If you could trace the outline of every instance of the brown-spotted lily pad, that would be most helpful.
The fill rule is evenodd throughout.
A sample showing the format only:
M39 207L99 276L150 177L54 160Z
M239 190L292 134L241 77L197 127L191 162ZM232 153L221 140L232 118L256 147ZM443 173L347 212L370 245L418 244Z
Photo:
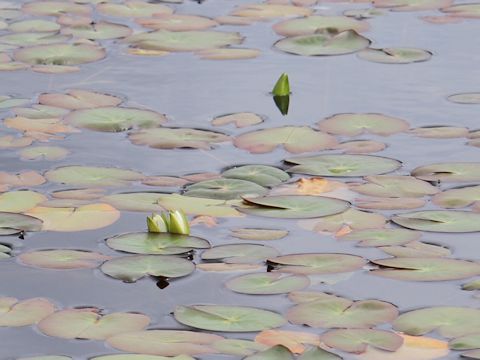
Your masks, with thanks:
M34 298L21 301L15 298L9 297L0 297L0 327L17 327L31 325L35 324L55 311L55 307L49 300L42 298Z
M369 24L364 21L360 21L344 16L308 16L308 17L286 20L278 23L273 26L274 31L278 34L284 36L293 36L313 34L328 30L340 32L348 30L353 30L360 32L368 30Z
M77 269L95 268L103 261L110 259L110 257L96 252L77 250L41 250L19 254L18 259L22 264L39 268L64 270Z
M41 45L22 48L14 52L14 59L32 65L77 65L96 61L101 59L106 56L105 50L99 46L86 44L54 44L52 45Z
M170 128L158 128L154 129L142 130L130 134L129 138L132 143L136 145L146 145L153 148L162 149L186 148L210 150L215 144L223 143L230 141L230 137L221 133L204 130L191 129L187 128L180 128L176 129Z
M377 49L369 48L359 52L357 55L361 59L379 63L390 64L404 64L427 61L432 57L432 53L426 50L414 48L387 48Z

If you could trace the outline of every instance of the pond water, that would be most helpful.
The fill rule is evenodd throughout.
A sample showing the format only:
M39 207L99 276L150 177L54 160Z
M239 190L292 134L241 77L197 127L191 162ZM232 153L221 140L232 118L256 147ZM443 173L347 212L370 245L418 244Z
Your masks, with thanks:
M0 1L0 69L6 70L8 61L18 63L19 71L1 71L0 96L1 117L0 230L19 229L0 238L0 243L11 249L10 256L0 257L0 296L23 300L45 298L59 311L95 307L105 314L120 312L145 314L150 324L136 328L124 323L111 325L84 319L63 318L48 326L51 310L40 316L0 298L0 359L55 355L84 359L113 354L138 353L169 356L183 354L179 347L169 354L146 342L142 352L121 338L116 345L107 339L122 333L146 329L188 330L253 341L258 334L271 328L315 334L315 341L305 342L311 352L319 346L343 359L456 359L467 349L471 358L480 358L480 313L477 292L462 290L462 285L477 279L480 274L478 235L479 225L480 175L477 117L480 107L480 74L479 3L451 16L453 3L437 0L408 0L369 2L310 1L258 3L254 17L237 12L252 1L207 0L200 3L186 0L182 3L74 0L70 1ZM212 247L230 244L254 244L272 247L267 255L236 247L229 256L245 256L237 262L253 265L247 270L212 271L199 264L230 262L223 256L210 260L201 258L209 250L188 248L176 255L157 255L185 259L188 254L198 269L183 277L170 276L169 285L161 290L149 276L134 282L124 282L102 273L100 259L88 268L74 267L66 254L53 265L26 264L20 257L33 251L69 249L96 252L112 258L135 255L109 247L104 240L120 234L147 231L146 216L162 210L184 209L191 222L191 235L208 240ZM168 19L172 12L218 19L218 26L197 31L239 32L244 40L216 45L209 39L185 40L169 31L158 30L166 39L132 41L130 33L93 41L82 33L93 22L106 21L125 25L123 31L139 34L154 30L141 26L138 20ZM273 31L274 24L303 15L331 17L359 9L378 9L374 17L358 20L364 29L340 28L347 18L339 18L326 28L300 25L297 30L311 37L301 43L298 52L319 51L318 56L294 55L273 46L282 36ZM261 280L245 285L249 290L235 293L225 285L228 280L247 274L290 274L278 256L292 254L337 254L329 264L299 256L300 278L311 285L286 288L278 294L250 295L251 287L269 288ZM218 179L226 169L254 163L289 170L291 177L250 195L259 173L249 174L249 189L232 196L237 186L230 180L203 187L203 195L176 197L201 177L181 179L199 173L203 179ZM33 28L24 37L8 38L19 31L13 24L34 19L60 24L63 35L74 29L79 32L50 42L87 46L81 55L89 54L95 45L105 48L105 57L84 63L70 50L40 47L28 61L21 52L39 43L38 33L58 36L57 29L45 32L46 23ZM289 320L282 325L259 324L258 329L241 331L258 316L233 313L225 318L200 311L181 320L179 307L193 305L241 306L272 311ZM336 144L351 141L372 141L383 149L364 154L381 163L368 164L369 157L341 158L325 165L318 159L300 161L300 157L344 153ZM361 246L355 241L340 241L368 229L404 229L401 225L419 231L402 243L389 233L375 246ZM205 48L259 49L255 58L222 60L201 59L195 51L202 43ZM287 116L280 114L270 92L281 73L288 73L291 91ZM95 115L88 110L101 106L102 94L110 95L107 106L155 111L153 122L144 121L145 113ZM232 236L232 229L282 229L289 234L274 240L242 239ZM225 114L256 113L263 121L239 129L233 124L214 126L211 121ZM210 342L206 353L186 352L197 359L243 359L250 355L244 347L236 356ZM270 336L268 346L257 336L257 359L291 359L293 355L284 352L273 355L263 352L275 343L288 346L280 332ZM372 41L357 49L349 39L345 53L326 57L321 51L338 51L343 32ZM144 140L158 128L206 130L207 141L175 132ZM291 292L302 290L321 297L323 293L344 297L295 305ZM8 212L41 218L32 230L3 219ZM251 132L288 126L287 134L268 134L257 140L239 135ZM393 63L381 63L360 58L370 49L386 49L382 56ZM412 310L440 307L437 314L413 317L407 325L402 324ZM90 340L88 334L94 326L110 326L111 335ZM100 188L93 197L65 193L59 201L57 191ZM86 174L82 167L118 168L136 172L112 175L97 168ZM474 92L470 105L448 99L449 95ZM245 25L220 24L221 18L233 12ZM73 89L94 93L71 98L44 94L67 94ZM45 116L26 111L40 103L49 106ZM378 300L385 303L366 302L360 310L346 300ZM115 197L124 193L147 193L147 199ZM324 197L341 199L342 210L336 210ZM311 324L294 316L293 307L303 310ZM81 166L77 172L59 173L58 167ZM6 136L25 140L23 146L13 147ZM397 265L377 264L368 261L393 258ZM258 195L274 200L270 206L258 205ZM319 352L303 360L336 358ZM378 245L395 246L396 256L384 252ZM470 192L451 193L445 190L467 186ZM395 53L395 48L413 48L425 51ZM341 265L345 253L358 265ZM233 331L208 329L207 321ZM342 346L338 328L349 329ZM423 243L437 245L418 249L414 237ZM458 344L466 334L472 337L463 348ZM6 176L29 171L37 174L23 177ZM275 202L275 196L286 196L287 205ZM440 162L436 169L413 169ZM323 120L344 113L351 114L328 122ZM225 134L218 143L207 142L219 134ZM23 199L21 189L37 192ZM273 142L272 150L260 150L263 144ZM351 350L351 345L368 344L366 348ZM418 336L418 344L402 333ZM195 31L193 18L184 22ZM333 325L318 325L328 317ZM376 238L371 234L358 237L363 240Z

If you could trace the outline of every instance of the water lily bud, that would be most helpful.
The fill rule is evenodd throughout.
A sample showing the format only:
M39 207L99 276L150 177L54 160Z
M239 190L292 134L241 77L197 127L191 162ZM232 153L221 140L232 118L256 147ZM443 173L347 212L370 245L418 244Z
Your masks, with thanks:
M170 233L188 235L190 234L190 228L188 219L184 212L181 210L176 210L174 211L170 211L170 218L169 231Z
M275 96L288 96L290 93L290 88L288 75L284 72L277 81L271 93Z
M151 214L153 215L147 217L147 224L148 232L157 233L163 232L167 232L168 230L167 224L165 222L162 216L158 214Z

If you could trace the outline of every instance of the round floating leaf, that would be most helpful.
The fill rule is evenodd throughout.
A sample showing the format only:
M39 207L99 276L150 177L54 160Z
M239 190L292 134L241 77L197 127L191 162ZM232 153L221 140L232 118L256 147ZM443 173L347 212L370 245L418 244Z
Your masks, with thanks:
M225 245L216 246L203 252L201 256L202 260L221 260L226 263L233 264L243 264L254 263L265 260L265 259L279 255L279 252L275 249L269 246L253 244L229 244Z
M259 264L239 264L219 263L213 262L215 263L201 263L197 265L197 269L204 271L213 272L233 272L237 273L241 271L249 272L254 271L259 271L264 270L264 266Z
M72 358L67 356L59 355L47 355L45 356L38 356L26 357L16 358L16 360L72 360Z
M445 210L437 211L431 210L429 211L423 211L398 214L392 217L391 221L404 227L416 230L439 232L457 233L466 232L475 232L480 231L480 214L466 211L449 211Z
M36 104L29 108L25 108L21 107L12 109L14 113L18 116L31 119L59 118L64 116L64 115L68 114L68 110L54 106L44 105L40 104ZM40 102L43 96L49 96L54 94L43 94L38 97Z
M33 208L37 205L47 200L45 196L39 193L32 191L11 191L0 194L0 212L9 212L16 213L25 212Z
M246 228L231 229L231 236L245 240L254 240L258 241L271 240L276 240L281 239L285 237L289 234L289 231L285 230L266 229Z
M39 206L32 209L26 213L43 221L42 230L49 231L73 232L78 231L98 229L108 226L116 222L120 216L120 212L108 204L100 203L90 204L77 207L45 207Z
M471 182L480 181L480 163L451 162L453 163L439 163L415 168L411 173L411 175L423 180L437 182L437 181L446 182Z
M339 356L333 353L327 351L322 348L318 347L308 349L305 353L298 357L298 360L341 360L343 359Z
M318 176L345 177L353 177L373 175L383 174L391 172L399 168L403 164L399 161L388 158L369 155L339 155L328 154L303 157L290 158L285 161L296 165L287 170L290 172Z
M210 123L214 126L222 126L227 125L233 123L237 128L241 128L258 124L263 122L264 120L262 117L254 113L246 112L236 113L215 117Z
M382 268L374 270L370 273L380 276L395 279L409 281L439 281L463 279L471 277L480 274L480 264L478 263L462 260L442 258L418 257L413 258L394 258L375 260L371 260L372 263L380 266Z
M39 64L41 65L36 65L31 67L32 71L40 73L51 74L63 74L77 72L81 69L77 66L60 65L52 64L47 65Z
M473 350L462 353L461 356L462 358L475 359L480 359L480 350Z
M66 149L61 147L55 146L34 146L36 147L31 147L24 149L20 152L20 156L22 160L40 160L55 161L60 160L66 157L70 152Z
M282 170L275 167L263 165L246 165L228 169L220 175L225 178L238 179L249 181L256 183L262 186L271 187L276 186L290 179L290 175Z
M66 94L58 93L44 93L39 96L39 103L45 105L53 107L58 112L57 107L64 109L72 110L87 109L103 107L116 106L120 104L123 100L118 97L97 92L75 89L73 90L69 90ZM47 113L48 116L41 115L41 117L57 117L55 113L51 115ZM60 115L65 115L69 112L65 112ZM90 114L95 116L95 112ZM45 111L43 106L41 109Z
M235 355L240 356L247 356L252 355L260 351L267 350L268 346L252 341L248 340L234 339L224 339L218 341L213 344L213 348L219 352L223 354Z
M476 208L476 204L480 199L480 186L470 186L466 187L447 190L435 195L432 199L433 203L444 208L460 208L467 207L474 204Z
M375 62L389 64L406 64L410 63L427 61L431 58L432 54L431 52L422 49L410 48L389 48L375 49L369 48L359 52L357 56L362 59Z
M355 9L347 10L343 12L344 15L349 17L353 17L360 20L365 19L374 18L378 16L384 15L385 13L384 11L374 8L366 8L364 9Z
M450 6L446 7L442 7L441 11L456 17L469 18L477 19L480 18L480 4L475 3L465 4L457 4ZM448 5L451 5L451 0Z
M414 241L419 240L421 236L421 232L412 231L404 229L364 229L362 230L355 230L345 235L336 238L339 240L358 241L357 246L368 247L402 245Z
M344 298L331 296L326 298L322 298L306 303L302 303L290 308L286 316L291 323L301 325L307 325L311 327L322 328L371 328L381 324L390 322L397 318L398 314L398 309L390 303L377 300L352 301Z
M317 151L323 150L334 147L337 143L335 138L329 135L314 130L308 127L301 127L285 126L287 127L272 128L259 130L243 134L237 137L234 142L235 146L253 153L267 153L275 150L278 146L282 146L287 151L291 153L299 153Z
M320 346L320 338L318 335L311 333L294 331L276 330L264 330L258 334L255 338L256 342L271 346L280 345L284 346L288 349L293 353L300 354L304 352L305 348L304 344L307 344L316 346Z
M443 337L453 338L462 336L477 332L480 326L480 310L466 307L454 307L441 306L437 307L427 308L407 312L399 316L393 324L394 329L405 333L409 335L419 336L435 331Z
M106 343L110 346L116 349L127 352L154 355L173 356L182 355L193 355L211 353L216 351L210 346L217 341L223 340L223 337L217 335L199 332L187 331L163 330L148 330L142 331L125 333L113 336L107 339Z
M45 20L41 19L35 19L31 20L25 20L12 23L8 27L10 31L15 32L55 32L61 29L60 25L52 21Z
M426 127L421 127L409 130L409 133L413 134L420 137L427 138L445 139L456 138L460 138L467 137L469 133L468 129L463 127L445 126L428 126Z
M23 12L37 16L59 16L67 13L79 15L89 15L91 11L90 7L85 5L68 2L58 1L35 1L23 4L22 9Z
M55 191L51 193L52 198L60 199L87 200L91 200L100 198L104 193L104 189L92 188L85 189L81 189L65 190Z
M22 264L39 268L54 269L66 270L69 269L76 269L95 268L103 261L110 259L110 257L96 252L73 250L42 250L38 251L35 251L19 254L18 259Z
M386 148L386 144L381 142L364 140L357 140L355 141L343 142L336 146L335 149L343 150L344 153L349 154L367 154L381 151Z
M330 347L347 352L356 353L361 353L367 351L367 346L371 346L380 349L393 352L400 348L403 343L403 338L400 336L392 332L383 330L363 329L339 329L326 332L321 335L321 341Z
M52 45L41 45L24 48L14 51L14 58L15 60L34 65L75 65L97 61L105 57L106 54L104 49L96 45L82 44L56 44Z
M45 178L37 172L33 171L25 171L18 173L13 173L13 174L5 172L0 172L0 187L1 191L5 191L12 187L35 186L40 185L46 182Z
M293 36L315 34L324 31L331 31L342 32L348 30L353 30L360 32L368 30L369 24L364 21L360 21L344 16L309 16L303 18L291 19L280 22L274 25L273 29L277 34L288 37Z
M298 219L320 217L341 213L349 208L349 203L345 201L337 199L324 197L299 195L287 195L283 196L269 196L254 198L243 199L250 206L237 208L242 212L253 215L277 218L294 218Z
M219 25L218 23L206 17L190 15L170 14L172 15L160 15L162 16L155 15L154 17L137 19L136 22L146 28L157 30L180 31L203 30Z
M127 26L119 24L101 21L99 22L93 22L88 25L75 25L70 27L66 27L62 29L61 33L65 35L71 35L75 37L80 38L92 40L100 40L113 39L124 38L132 34L132 30Z
M171 128L157 128L155 129L143 130L130 134L129 138L132 143L136 145L146 145L153 148L164 149L182 148L203 149L208 150L212 148L214 144L230 141L230 137L220 133L210 131L184 128L175 129Z
M351 53L364 49L370 45L371 41L352 30L347 30L340 33L324 31L326 32L310 35L303 35L285 38L275 43L275 47L285 52L298 55L309 56L316 56L339 55Z
M7 96L0 96L0 109L5 109L17 106L22 106L27 104L30 103L30 99L15 98Z
M116 168L102 167L78 166L66 166L45 172L45 176L49 181L74 186L128 186L131 181L136 181L141 180L144 176L140 173L128 170Z
M279 327L285 324L285 319L280 315L274 312L250 307L234 306L208 305L192 305L190 306L176 306L174 313L175 319L182 324L196 328L213 331L232 332L250 332Z
M13 213L5 212L0 212L0 235L11 235L19 233L23 231L40 231L42 228L42 220L35 217L22 214Z
M253 355L244 358L244 360L293 360L294 358L293 354L285 347L281 345L277 345L267 349L259 352Z
M11 33L4 35L0 36L0 43L11 45L15 45L15 47L22 47L36 45L43 45L56 44L65 42L69 39L68 36L62 35L56 33L34 32L28 32L23 33Z
M153 32L141 33L131 36L125 39L126 42L138 48L150 50L175 51L179 52L186 51L197 51L228 46L228 45L241 44L244 38L239 33L233 32L205 31L184 31L178 32L163 30L159 30Z
M98 4L96 8L99 13L109 16L124 17L150 17L154 15L166 15L174 13L171 8L161 4L151 3L144 1L129 0L122 4L105 2Z
M21 301L15 298L7 297L0 297L0 327L17 327L31 325L35 324L55 311L55 307L49 300L42 298L34 298Z
M173 357L167 357L155 355L133 354L114 354L110 355L97 356L90 359L99 360L196 360L188 355L180 355Z
M450 101L455 103L464 104L480 104L480 93L478 92L473 92L469 93L461 93L452 95L447 98Z
M361 269L367 263L362 257L346 254L324 253L308 253L306 254L295 254L276 257L268 259L269 265L280 272L309 275L314 274L332 274L344 272L349 272Z
M290 17L307 16L312 14L314 10L299 6L284 5L278 4L247 4L238 7L230 14L235 17L239 17L252 18L258 20L275 18L280 17Z
M230 200L237 199L244 195L253 196L260 196L265 195L268 191L267 189L253 182L239 179L213 179L196 183L187 187L184 193L185 196L199 197L226 200Z
M128 130L134 128L149 128L156 127L166 122L166 118L164 115L151 111L130 108L112 107L102 107L93 109L83 109L74 111L65 117L65 121L77 127L91 129L89 130L108 132L118 132Z
M412 241L412 242L398 246L382 246L378 248L383 251L389 255L396 257L410 257L408 258L417 257L445 257L451 255L451 251L447 248L437 245L424 243L416 241Z
M138 232L136 233L129 233L115 236L107 239L106 242L108 246L116 250L138 254L163 255L172 255L185 253L195 249L201 249L210 248L210 243L206 240L199 237L168 233L160 233Z
M352 190L361 194L372 196L397 198L412 197L422 197L428 195L433 195L439 192L439 189L427 182L408 176L397 176L382 175L378 176L369 176L364 179L369 183L351 186Z
M391 8L392 11L418 11L431 10L443 8L450 6L453 2L453 0L375 0L374 6L378 7L382 7Z
M247 294L263 295L268 294L278 294L287 293L291 291L300 290L309 286L310 282L307 276L300 275L287 275L279 273L261 273L257 274L252 274L242 275L229 280L225 284L226 287L235 292Z
M361 114L349 113L338 114L320 121L318 124L320 130L337 135L356 136L365 133L371 133L377 135L386 136L406 131L409 127L409 124L405 120L381 114L373 113L365 113Z
M81 339L104 340L112 336L122 333L141 330L148 326L150 322L150 318L144 315L135 313L114 313L106 315L102 315L99 309L91 308L81 308L79 309L69 309L56 312L48 316L38 323L39 330L46 335L67 339Z
M416 209L424 207L426 203L426 200L417 198L360 198L355 201L354 205L361 209L369 209L386 210L409 209Z
M191 262L182 258L171 256L143 255L135 255L116 258L105 262L101 267L102 272L114 278L127 282L134 282L146 276L150 276L170 278L181 277L188 275L195 270L195 265Z
M449 344L450 349L457 350L464 350L479 349L480 347L480 336L479 332L474 334L467 335L460 337L456 338L450 341Z

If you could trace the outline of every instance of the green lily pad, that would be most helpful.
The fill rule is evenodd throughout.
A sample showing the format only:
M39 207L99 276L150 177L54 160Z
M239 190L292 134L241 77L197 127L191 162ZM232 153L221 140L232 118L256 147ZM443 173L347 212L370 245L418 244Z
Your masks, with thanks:
M65 35L70 35L79 38L94 40L98 40L115 39L124 38L132 34L132 30L127 26L119 24L102 21L99 22L91 23L88 25L81 25L66 27L62 29L61 33Z
M69 112L62 109L74 110L98 108L102 107L108 109L118 105L122 102L121 98L115 96L97 92L78 89L73 89L65 93L44 93L39 96L38 100L41 105L34 105L35 109L41 110L40 118L61 116L62 117ZM30 117L30 116L16 113L21 116ZM94 112L89 115L95 116L97 112Z
M135 128L152 128L161 125L167 121L166 117L162 114L151 111L132 108L110 107L101 107L93 109L82 109L74 111L65 117L65 121L77 127L90 129L90 130L106 132L119 132L129 130Z
M351 30L340 32L332 32L326 31L322 33L307 35L303 35L285 38L275 43L275 47L285 52L297 55L308 56L326 56L348 54L364 49L370 45L370 40L360 35L356 32Z
M476 3L469 3L465 4L457 4L450 6L446 7L442 7L441 11L456 17L469 18L477 19L480 18L480 5Z
M41 45L22 48L14 52L14 59L28 64L37 65L77 65L97 61L104 58L106 55L105 50L99 46L86 44L55 44L51 45Z
M67 166L48 171L44 174L48 181L74 186L83 186L87 187L92 186L128 186L133 181L137 181L143 179L143 175L134 171L116 168L84 166Z
M327 351L319 347L315 347L306 351L296 359L301 360L341 360L343 359L339 356L333 353Z
M446 98L450 101L455 103L464 104L480 104L480 93L478 92L473 92L469 93L461 93L452 95Z
M281 239L285 237L289 234L289 231L285 230L266 229L246 228L237 228L231 230L231 235L234 237L245 240L254 240L258 241L271 240L276 240Z
M298 223L301 228L319 233L326 232L333 232L331 233L341 232L343 228L349 230L353 229L355 230L366 229L375 229L383 227L387 220L382 214L361 211L351 208L339 214L327 216L320 218L302 220Z
M274 248L269 246L254 244L229 244L223 245L216 246L203 252L201 256L202 260L221 260L226 263L233 264L245 264L254 263L266 260L267 258L279 255L279 252Z
M424 127L420 127L416 128L410 130L409 133L419 137L427 138L440 139L462 138L467 137L469 133L468 129L464 127L448 126L428 126Z
M155 3L150 3L146 1L128 0L123 3L115 3L105 2L98 4L96 8L99 13L109 16L124 17L150 17L154 15L165 15L173 13L173 9L167 6L161 4Z
M419 232L403 229L364 229L362 230L355 230L343 236L337 237L338 240L354 241L358 241L357 246L364 247L389 246L406 244L413 241L419 240L421 236L421 232Z
M409 127L409 123L404 120L397 118L375 113L366 113L362 114L354 113L347 113L343 114L338 114L320 121L318 124L320 130L337 135L356 136L365 133L370 133L382 136L386 136L406 131Z
M453 163L440 163L417 167L411 173L411 175L417 178L428 181L451 182L471 182L480 181L480 163L451 162Z
M36 146L34 147L29 147L20 151L20 156L22 160L37 160L56 161L60 160L66 157L71 152L64 148L57 146Z
M229 200L238 199L245 195L252 196L260 196L265 195L268 191L267 189L253 182L239 179L214 179L203 181L187 186L183 195L187 196L216 199L225 200Z
M380 266L380 269L371 271L373 275L394 279L408 281L441 281L463 279L471 277L476 275L480 275L480 265L479 263L462 260L443 258L419 257L392 258L376 260L371 260L372 263Z
M267 350L268 346L258 343L254 341L237 339L225 339L217 341L213 344L213 348L219 352L223 354L242 356L249 356L254 354L260 351Z
M158 13L154 17L137 19L136 22L142 26L151 29L157 30L180 31L205 30L218 25L218 23L209 18L201 16L177 14L165 15L158 16Z
M426 334L435 331L441 336L449 338L455 338L477 332L480 326L480 310L466 307L456 307L440 306L410 311L400 315L393 324L394 330L403 332L409 335L418 336Z
M374 8L363 8L361 9L352 9L344 11L343 14L346 16L355 18L360 20L374 18L378 16L384 15L385 13L384 11Z
M329 135L304 126L302 127L287 126L283 127L264 129L242 134L235 139L234 144L237 147L248 151L251 153L267 153L275 150L278 146L282 146L287 151L291 153L299 153L317 151L328 149L334 147L337 143L336 139Z
M387 48L377 49L369 48L359 52L357 55L361 59L379 63L390 64L406 64L410 63L427 61L432 57L432 53L428 51L422 49L412 48Z
M177 321L188 326L200 329L213 331L232 332L252 332L279 327L285 324L285 319L280 315L274 312L250 307L236 306L208 305L193 305L189 306L177 306L174 312L174 316Z
M244 360L294 360L293 354L285 347L281 345L277 345L270 348L244 358Z
M439 192L439 189L427 182L408 176L378 175L380 176L369 176L364 179L369 183L357 185L351 187L352 190L361 194L372 196L393 198L416 197L421 197L429 195L434 195Z
M468 187L457 188L446 190L436 195L432 198L432 202L436 205L445 208L462 208L474 205L480 200L480 186L470 186Z
M220 133L210 131L184 128L175 129L171 128L155 128L157 129L142 130L130 134L129 138L132 143L136 145L146 145L153 148L164 149L184 148L201 149L209 150L216 144L230 141L230 137Z
M111 237L106 240L106 244L113 249L130 253L156 255L169 255L182 254L190 251L194 249L203 249L210 248L210 243L206 240L198 237L168 233L159 233L137 232L135 233L128 233Z
M162 30L136 34L129 37L124 40L126 42L137 48L149 50L157 50L178 52L195 51L224 47L229 45L242 44L243 38L239 33L233 32L207 31L181 31L181 32Z
M268 259L268 264L273 267L273 269L280 272L306 275L319 274L333 274L345 272L350 272L362 269L366 262L362 257L346 254L324 253L308 253L304 254L296 254L280 256Z
M61 43L66 42L69 38L68 36L62 35L56 33L34 32L26 32L22 33L11 33L4 35L0 36L0 43L11 45L14 45L18 47L23 47L37 45L48 45Z
M15 98L8 96L0 96L0 109L7 109L13 107L26 105L26 104L30 103L30 99Z
M249 207L239 207L238 210L247 214L259 216L278 218L293 218L297 219L321 217L341 213L349 208L349 203L339 199L315 196L299 195L281 195L277 196L269 196L254 198L243 198Z
M21 301L15 298L9 297L0 297L0 327L18 327L36 324L44 318L55 312L55 307L49 300L42 298L34 298Z
M226 287L235 292L246 294L259 295L278 294L287 293L291 291L300 290L309 286L310 282L307 276L299 275L287 275L279 273L259 273L257 274L248 274L239 276L229 280L225 284Z
M389 331L372 329L339 329L337 330L332 330L322 334L321 339L327 346L350 353L361 353L366 351L368 346L374 347L382 350L394 352L403 344L403 338L395 333Z
M225 338L217 335L207 333L188 331L164 330L148 330L125 333L113 336L107 339L106 343L113 348L126 352L153 355L169 356L207 354L217 352L212 348L212 344Z
M43 221L35 217L22 214L6 212L0 212L0 235L11 235L19 233L23 231L41 231Z
M286 316L291 323L299 325L306 325L317 328L371 328L384 323L388 323L396 319L398 315L398 309L393 305L389 303L377 300L370 300L356 301L334 296L320 297L315 300L299 304L289 309ZM311 296L315 299L315 293Z
M33 191L23 190L18 191L11 191L0 194L0 212L5 212L18 213L25 212L33 208L39 204L47 200L45 196L39 193Z
M235 167L222 172L221 176L225 178L237 179L249 181L256 183L262 186L269 187L273 187L281 184L281 183L290 179L290 175L284 171L275 167L263 165L247 165L243 166Z
M341 155L328 154L324 155L319 155L303 157L290 158L285 161L296 165L288 169L288 172L319 176L344 177L354 177L384 174L394 171L402 165L400 161L388 158L369 155L351 155L343 154Z
M450 249L437 245L425 243L417 241L413 241L408 243L400 245L394 246L382 246L378 248L390 256L408 258L420 257L424 258L433 257L445 257L451 255Z
M432 210L427 211L422 211L398 214L392 217L391 221L397 224L410 229L416 230L438 232L458 233L467 232L475 232L480 231L480 214L478 213L463 211L456 211L442 210L438 211Z
M315 34L320 32L329 30L332 31L340 32L348 30L354 30L358 32L369 30L369 24L364 21L360 21L344 16L307 16L307 17L285 20L274 25L273 29L278 35L289 37L294 36Z
M46 317L38 323L38 327L41 332L46 335L66 339L82 339L103 340L120 333L143 330L150 322L150 318L142 314L134 313L113 313L105 315L101 314L100 309L92 308L81 308L77 309L67 309L56 312Z
M450 349L455 350L463 350L480 349L480 334L478 333L474 333L476 334L471 334L456 338L450 341L449 344Z
M19 262L25 265L39 268L65 270L72 269L78 269L95 268L102 262L111 258L110 257L96 252L75 250L42 250L38 251L34 251L20 254L18 257Z
M116 258L105 262L101 267L102 272L111 277L127 282L134 282L146 276L150 276L170 278L182 277L191 274L195 269L195 265L191 262L182 258L171 256L145 255L135 255Z
M60 1L42 1L40 2L35 1L23 4L22 11L28 14L39 16L58 16L62 15L66 13L86 16L91 13L91 8L85 5L68 2Z
M68 113L69 111L65 109L59 108L52 106L43 105L39 104L33 104L31 108L21 107L17 107L11 110L18 116L33 119L51 118L55 118L62 117Z
M8 29L13 32L55 32L60 30L61 26L55 22L41 19L34 19L30 20L25 20L19 21L12 23L8 26Z

